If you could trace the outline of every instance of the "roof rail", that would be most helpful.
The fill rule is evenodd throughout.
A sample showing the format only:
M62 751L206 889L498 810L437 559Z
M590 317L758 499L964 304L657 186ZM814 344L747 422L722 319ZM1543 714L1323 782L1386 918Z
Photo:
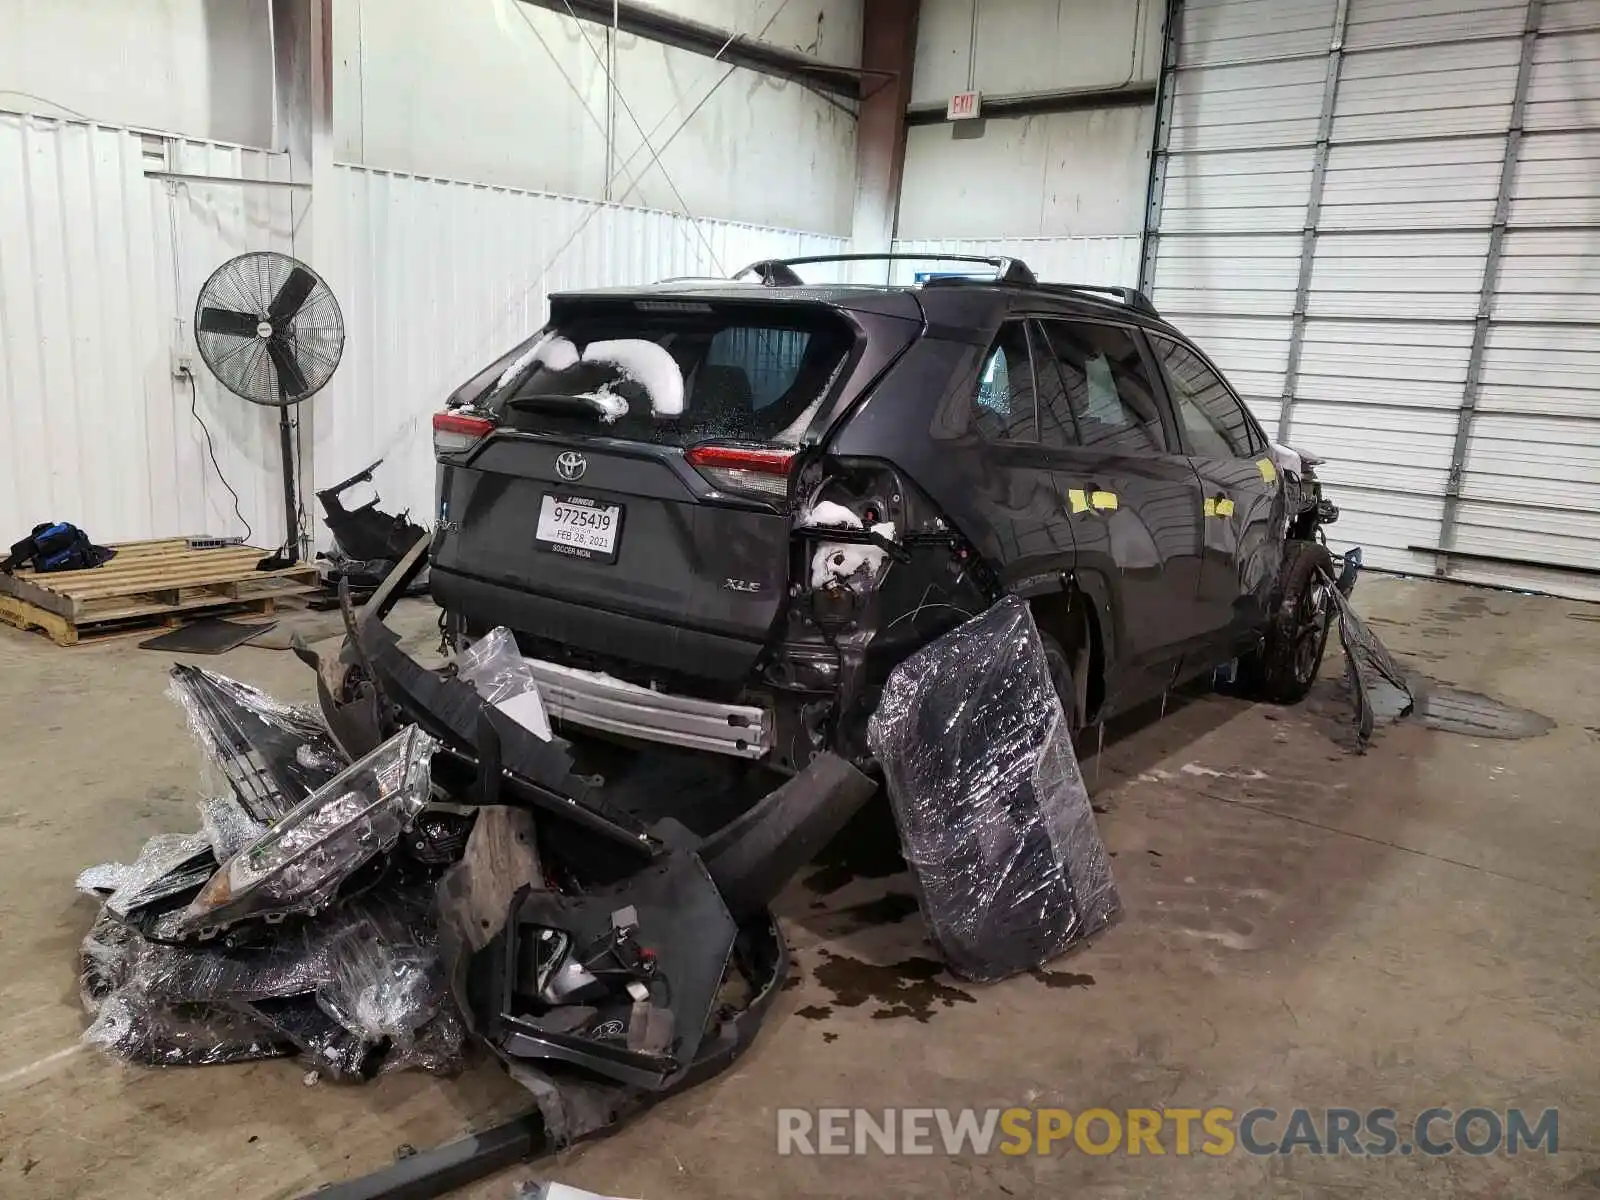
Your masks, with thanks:
M1030 290L1052 294L1081 296L1093 299L1104 299L1155 316L1159 314L1149 297L1136 288L1108 285L1046 282L1035 281L1026 285ZM938 286L987 285L990 281L951 277L930 280L923 286L928 287Z
M856 254L852 253L763 260L751 264L734 274L733 280L755 271L763 283L772 286L799 286L805 283L792 268L806 264L870 261L937 261L978 263L993 267L996 273L995 282L1032 286L1037 282L1032 270L1021 260L1007 257L928 253Z

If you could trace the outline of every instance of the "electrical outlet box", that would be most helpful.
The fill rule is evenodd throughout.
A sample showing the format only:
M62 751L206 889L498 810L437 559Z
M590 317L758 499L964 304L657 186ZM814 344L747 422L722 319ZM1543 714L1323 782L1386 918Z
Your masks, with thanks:
M174 378L184 378L193 375L193 359L191 355L179 352L173 352L171 370Z

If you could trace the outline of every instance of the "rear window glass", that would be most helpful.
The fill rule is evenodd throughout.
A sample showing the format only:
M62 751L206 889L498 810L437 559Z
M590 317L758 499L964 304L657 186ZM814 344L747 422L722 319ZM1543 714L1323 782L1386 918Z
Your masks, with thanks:
M532 431L589 434L677 445L719 440L797 445L816 412L840 378L854 344L851 328L828 310L719 309L696 304L693 311L614 312L559 321L528 346L489 389L483 401L509 426Z

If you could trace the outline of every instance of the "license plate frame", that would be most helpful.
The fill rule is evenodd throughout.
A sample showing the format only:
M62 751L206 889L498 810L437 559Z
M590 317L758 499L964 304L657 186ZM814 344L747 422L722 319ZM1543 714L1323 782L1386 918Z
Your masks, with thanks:
M539 511L536 521L534 542L537 550L587 562L613 564L617 561L625 515L625 505L574 494L547 492L541 495ZM563 527L552 524L547 528L547 519L555 522L558 504L599 513L609 512L613 519L609 546L597 543L585 544L583 540L564 541L548 535Z

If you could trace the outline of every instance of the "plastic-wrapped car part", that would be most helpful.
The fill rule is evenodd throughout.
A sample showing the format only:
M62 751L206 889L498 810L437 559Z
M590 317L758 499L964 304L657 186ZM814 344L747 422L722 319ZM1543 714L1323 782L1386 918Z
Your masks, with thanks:
M232 794L200 800L199 806L202 830L218 862L225 862L266 833L266 826L252 818Z
M883 767L905 855L921 894L923 913L935 942L953 971L973 981L993 981L1039 965L1107 926L1119 912L1119 901L1040 640L1025 601L1010 596L909 657L892 672L869 727L869 743Z
M85 868L75 880L75 888L83 893L103 899L118 889L126 879L128 867L122 863L109 862Z
M120 884L107 900L107 907L118 916L126 917L132 910L199 885L216 869L209 842L203 834L182 835L158 834L148 840L133 863L124 871Z
M80 1000L86 1012L96 1015L106 999L124 986L128 981L138 935L102 908L93 926L81 944L79 980Z
M429 766L437 741L413 726L406 728L325 785L217 871L188 908L181 924L186 933L223 928L244 918L315 912L330 900L347 877L373 857L391 848L428 800L431 788Z
M118 991L105 999L97 1016L83 1035L84 1041L128 1062L157 1066L222 1064L291 1055L296 1050L292 1043L246 1013L214 1005L167 1006L145 1002L137 991Z
M500 710L546 742L552 738L552 727L532 670L521 654L513 635L507 627L498 626L460 653L458 664L458 678L469 685L490 705Z
M461 1016L449 1000L445 997L438 1012L418 1029L408 1045L393 1045L383 1060L381 1072L385 1074L408 1069L417 1069L436 1075L454 1075L464 1066L464 1047L466 1032Z
M411 1044L418 1029L439 1013L444 994L444 978L432 932L385 936L371 921L351 922L328 947L329 977L315 990L318 1006L348 1029L375 1043L386 1039L403 1048Z
M266 945L237 949L219 943L196 946L173 946L136 940L128 978L138 990L174 1003L243 1001L311 993L338 977L340 956L356 938L362 954L371 959L391 954L410 955L432 950L436 939L427 912L431 889L424 884L387 886L382 892L356 898L303 924L277 927ZM417 1015L412 1026L420 1025L431 1013Z
M350 1082L372 1078L381 1064L382 1048L348 1029L322 1011L313 997L308 995L266 999L239 1006L241 1016L255 1020L272 1030L275 1035L292 1043L307 1064L337 1081Z
M346 762L320 721L310 711L282 704L257 689L199 668L180 665L172 667L170 695L184 709L191 732L204 752L209 774L221 779L206 779L205 793L215 795L230 789L253 820L266 825L287 813L344 769Z
M536 687L536 678L521 654L513 635L507 627L498 625L459 654L457 677L472 686L488 703L494 705Z
M219 942L194 946L170 945L141 939L133 945L128 981L138 991L170 1003L222 1002L294 995L311 992L331 975L330 954L332 943L344 927L343 910L325 922L278 928L267 945L244 949L230 949Z

